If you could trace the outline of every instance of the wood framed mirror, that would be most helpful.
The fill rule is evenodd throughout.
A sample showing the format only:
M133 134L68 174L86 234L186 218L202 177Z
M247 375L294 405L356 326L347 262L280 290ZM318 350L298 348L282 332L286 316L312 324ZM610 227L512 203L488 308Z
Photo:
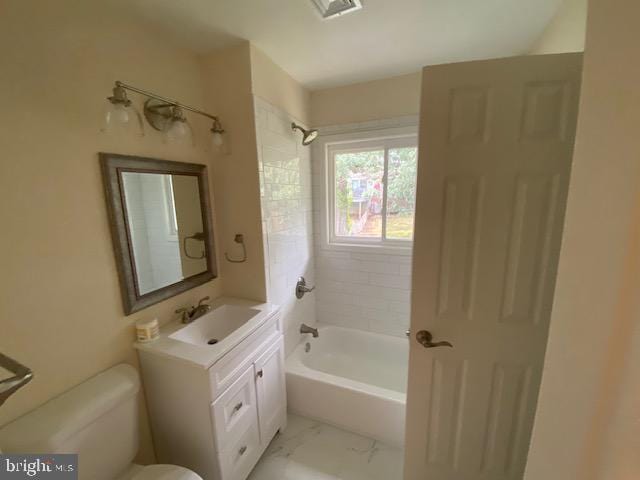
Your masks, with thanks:
M124 310L127 315L209 281L217 276L214 240L207 172L205 165L107 153L99 153L115 255L120 279Z

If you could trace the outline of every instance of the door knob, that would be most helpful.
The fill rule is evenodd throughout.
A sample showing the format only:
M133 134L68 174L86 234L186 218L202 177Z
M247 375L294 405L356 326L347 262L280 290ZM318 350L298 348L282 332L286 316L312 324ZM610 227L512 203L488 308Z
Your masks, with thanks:
M417 341L426 348L431 348L443 346L452 347L454 346L449 342L445 341L435 342L434 344L432 334L426 330L421 330L417 332L416 337Z

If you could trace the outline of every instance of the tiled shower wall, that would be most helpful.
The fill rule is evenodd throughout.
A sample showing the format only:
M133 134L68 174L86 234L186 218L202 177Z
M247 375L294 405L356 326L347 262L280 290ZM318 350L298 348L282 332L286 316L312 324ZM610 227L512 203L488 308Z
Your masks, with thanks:
M317 318L319 322L397 336L404 336L410 322L411 252L399 254L372 252L368 248L343 250L328 248L321 237L323 217L325 213L325 183L324 152L321 144L314 147L312 164L314 201L315 262L317 273ZM320 128L321 140L328 135L361 131L365 135L369 131L398 127L415 127L418 118L411 116L363 123Z
M386 254L360 253L324 250L319 247L316 251L317 279L317 317L320 322L397 336L404 336L409 324L411 270L411 257Z
M316 316L315 293L308 294L300 300L295 297L295 286L299 276L304 276L311 286L315 283L313 248L313 233L310 148L301 145L301 135L291 130L291 121L301 122L291 118L288 114L259 98L254 96L254 102L259 164L263 229L267 279L267 293L269 301L281 306L285 331L285 350L288 355L301 339L299 332L301 322L313 326Z

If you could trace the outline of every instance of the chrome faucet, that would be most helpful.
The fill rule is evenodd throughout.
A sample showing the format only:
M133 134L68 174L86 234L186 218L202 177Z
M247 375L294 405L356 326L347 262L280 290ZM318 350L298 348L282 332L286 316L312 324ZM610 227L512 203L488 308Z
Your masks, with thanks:
M305 334L310 333L315 338L319 337L319 333L317 328L314 328L310 327L303 323L300 327L300 332L301 334Z
M181 319L182 323L186 324L191 322L205 314L211 310L211 305L204 303L211 298L207 296L199 300L197 306L192 306L189 308L181 308L175 311L176 314L182 314Z
M297 282L296 285L295 294L297 299L302 299L306 293L309 293L315 290L315 286L311 287L307 287L306 279L303 277L299 277Z

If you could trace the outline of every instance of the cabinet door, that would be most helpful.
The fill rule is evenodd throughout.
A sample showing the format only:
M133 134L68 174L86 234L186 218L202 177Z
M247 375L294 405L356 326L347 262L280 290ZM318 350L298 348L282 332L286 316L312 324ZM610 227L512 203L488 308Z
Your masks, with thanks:
M286 424L286 397L284 363L284 352L282 335L277 342L266 351L255 363L257 400L261 442L264 447L269 443L278 429L283 428Z
M221 452L234 443L252 424L258 425L257 410L257 404L254 379L254 368L252 364L232 386L227 389L212 405L212 414L215 437L215 449Z

